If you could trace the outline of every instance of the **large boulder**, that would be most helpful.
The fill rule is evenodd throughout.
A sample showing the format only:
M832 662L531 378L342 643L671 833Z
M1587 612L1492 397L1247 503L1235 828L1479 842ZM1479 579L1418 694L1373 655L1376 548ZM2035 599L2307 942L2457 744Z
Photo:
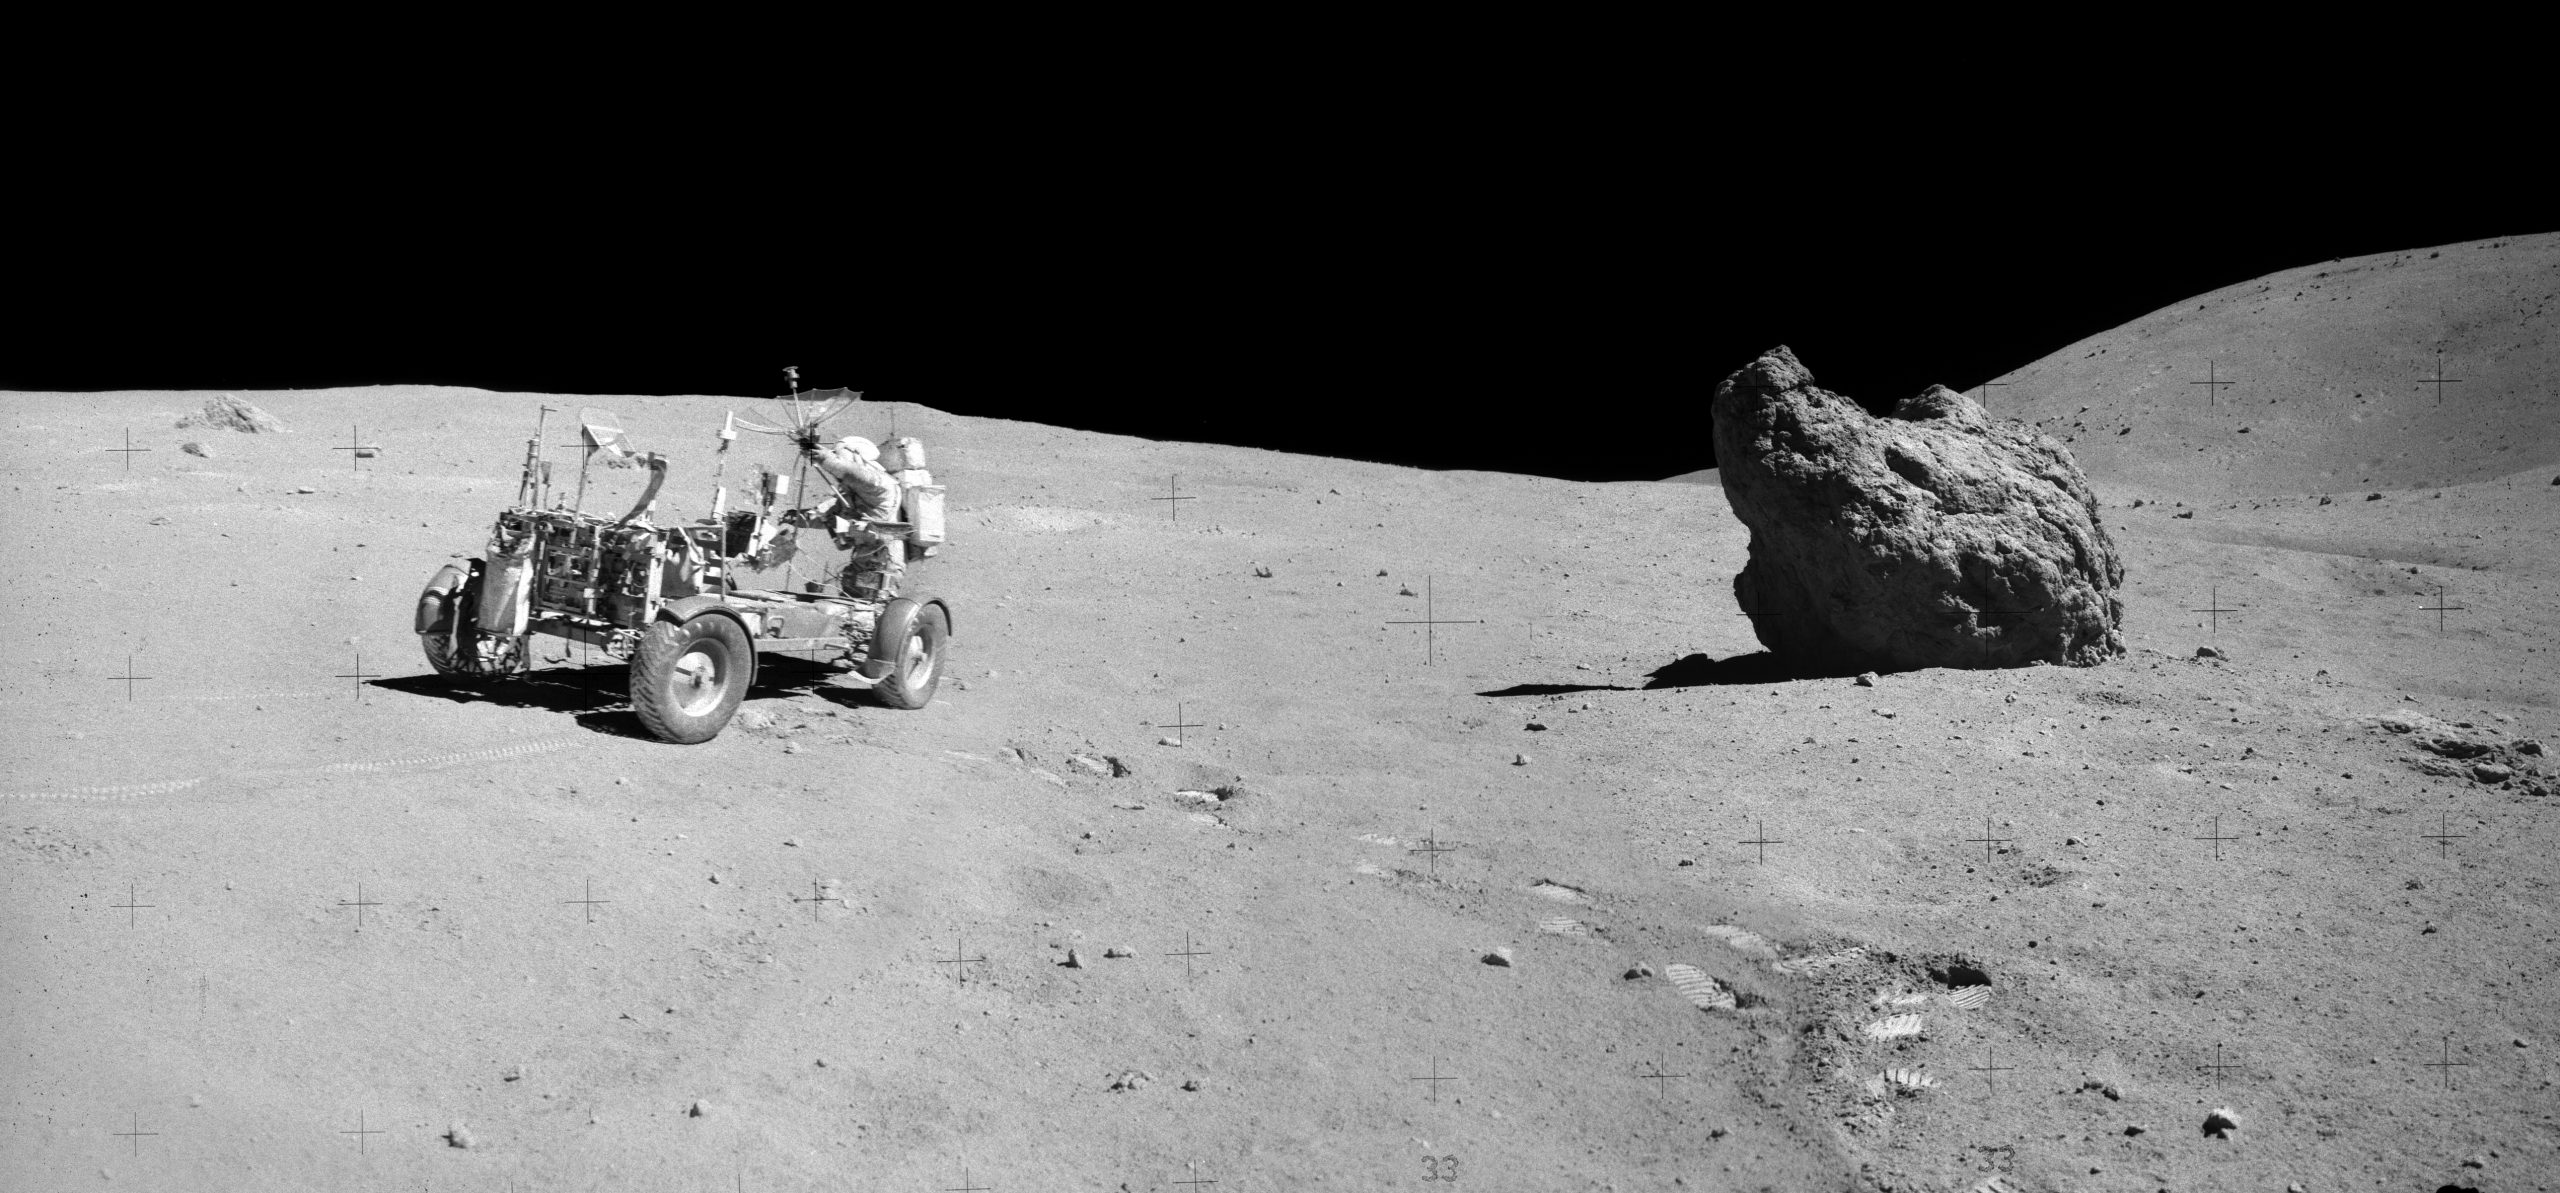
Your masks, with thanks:
M1712 399L1714 447L1725 493L1751 533L1748 564L1734 581L1736 598L1769 651L1803 667L1846 674L1868 669L2015 667L2032 661L2087 666L2122 654L2121 562L2083 475L2063 447L2020 423L1990 421L1977 401L1935 385L1877 419L1847 397L1816 388L1810 372L1782 345L1724 379Z

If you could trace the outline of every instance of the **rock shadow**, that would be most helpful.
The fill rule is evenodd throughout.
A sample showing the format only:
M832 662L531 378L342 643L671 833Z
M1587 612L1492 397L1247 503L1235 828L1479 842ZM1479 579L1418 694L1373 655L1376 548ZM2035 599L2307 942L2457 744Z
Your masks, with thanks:
M1851 678L1861 671L1784 658L1766 650L1719 660L1702 653L1688 655L1650 673L1642 690L1705 686L1762 685L1801 680Z
M1592 691L1626 691L1708 686L1770 684L1801 680L1851 678L1863 671L1784 659L1766 650L1719 660L1704 654L1689 655L1648 673L1648 681L1639 688L1606 684L1520 683L1506 688L1477 692L1481 696L1493 698L1554 695Z
M1524 683L1501 689L1478 692L1479 696L1499 698L1503 697L1549 695L1588 691L1617 691L1638 690L1618 685L1580 684L1532 684Z

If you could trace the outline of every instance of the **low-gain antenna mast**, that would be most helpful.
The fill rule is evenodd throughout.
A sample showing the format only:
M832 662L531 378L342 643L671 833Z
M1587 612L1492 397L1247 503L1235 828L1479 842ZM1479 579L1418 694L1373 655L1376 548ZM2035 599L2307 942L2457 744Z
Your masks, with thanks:
M542 506L547 475L547 462L543 457L545 430L547 415L553 408L542 406L538 409L537 435L528 440L528 448L516 503L520 506L526 505L529 499L535 508Z

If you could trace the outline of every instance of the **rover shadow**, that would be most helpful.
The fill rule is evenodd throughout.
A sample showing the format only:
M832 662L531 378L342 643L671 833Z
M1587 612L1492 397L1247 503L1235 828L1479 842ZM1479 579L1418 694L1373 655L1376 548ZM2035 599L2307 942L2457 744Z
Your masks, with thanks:
M867 690L832 682L841 672L830 666L780 654L763 655L755 685L750 689L749 698L769 698L791 696L813 696L844 708L862 707L867 701Z
M537 670L520 676L500 679L430 674L371 681L367 687L456 703L481 703L565 713L585 713L628 703L628 670L625 666Z
M550 667L503 679L430 674L371 681L365 686L420 697L569 714L580 727L599 733L655 742L629 705L629 666L624 664L579 667ZM768 655L761 660L749 699L814 695L847 708L860 704L863 692L830 683L835 670L786 656Z

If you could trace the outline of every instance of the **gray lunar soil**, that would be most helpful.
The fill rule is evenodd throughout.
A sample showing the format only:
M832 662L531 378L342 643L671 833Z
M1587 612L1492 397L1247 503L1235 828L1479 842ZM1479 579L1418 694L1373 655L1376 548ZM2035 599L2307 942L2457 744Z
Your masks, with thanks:
M2560 743L2560 234L2323 263L2198 297L2019 368L1987 403L2068 446L2124 559L2127 657L2103 665L1786 679L1732 601L1747 541L1716 483L1578 483L1157 442L896 407L951 494L951 547L909 575L956 610L950 674L931 707L897 713L811 674L774 671L715 742L683 748L648 740L622 697L623 669L562 656L514 687L466 693L431 677L408 626L418 588L508 504L538 405L611 407L638 447L674 455L661 520L705 512L720 412L769 402L705 397L568 398L414 386L242 394L283 429L176 428L213 393L8 394L0 451L22 584L0 696L0 1188L12 1190L1129 1190L2516 1190L2560 1188L2560 926L2552 754ZM644 474L599 469L587 508L630 502ZM882 437L891 410L863 407L843 430Z

